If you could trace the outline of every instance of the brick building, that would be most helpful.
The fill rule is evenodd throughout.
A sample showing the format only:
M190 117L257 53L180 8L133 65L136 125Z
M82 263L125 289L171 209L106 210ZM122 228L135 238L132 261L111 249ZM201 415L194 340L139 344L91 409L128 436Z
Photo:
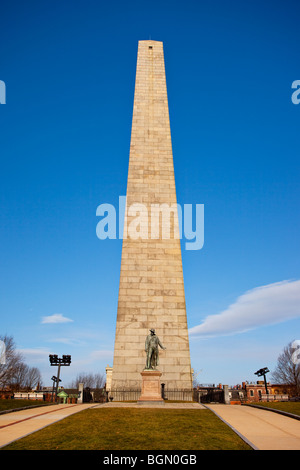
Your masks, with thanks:
M242 387L245 392L245 400L254 402L257 401L261 401L267 393L264 381L258 381L255 383L242 382ZM268 394L271 395L272 391L271 385L268 381L267 386Z

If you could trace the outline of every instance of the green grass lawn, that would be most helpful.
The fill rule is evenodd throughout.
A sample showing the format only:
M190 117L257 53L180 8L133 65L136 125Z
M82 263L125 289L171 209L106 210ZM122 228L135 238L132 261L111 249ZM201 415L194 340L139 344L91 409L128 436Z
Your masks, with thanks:
M262 406L267 408L271 408L282 411L298 415L300 415L300 402L255 402L254 405L257 405Z
M250 450L251 448L210 410L174 410L119 408L110 409L87 409L10 444L2 449L9 450Z
M37 400L17 399L0 399L0 411L4 411L9 410L21 408L29 406L40 406L46 405L50 404L43 401Z

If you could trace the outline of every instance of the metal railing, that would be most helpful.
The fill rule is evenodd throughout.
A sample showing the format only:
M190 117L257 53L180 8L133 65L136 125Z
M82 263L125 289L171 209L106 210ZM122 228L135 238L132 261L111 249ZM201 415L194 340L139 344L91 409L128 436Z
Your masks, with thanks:
M164 392L164 399L167 401L193 401L193 390L171 390L165 389Z
M139 398L141 394L141 390L110 390L108 393L108 400L111 401L117 402L122 401L122 402L129 401L137 401Z
M108 393L108 400L116 402L125 402L136 401L140 398L141 390L110 390ZM172 390L164 389L164 397L163 397L165 401L193 401L193 390Z

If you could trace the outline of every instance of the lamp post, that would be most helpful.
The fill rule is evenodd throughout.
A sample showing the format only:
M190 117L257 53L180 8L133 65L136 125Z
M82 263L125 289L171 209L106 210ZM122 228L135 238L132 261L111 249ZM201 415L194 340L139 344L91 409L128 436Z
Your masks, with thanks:
M58 355L49 355L50 365L53 366L58 366L58 370L57 377L55 377L56 381L55 401L57 401L58 385L61 380L60 379L60 370L61 366L70 366L71 362L71 355L63 355L62 358L58 358ZM53 385L54 387L54 382Z
M264 377L264 381L266 393L268 396L269 392L267 386L266 375L269 371L270 372L268 368L266 367L261 369L259 369L256 373L255 371L255 375L257 375L259 377L263 376Z

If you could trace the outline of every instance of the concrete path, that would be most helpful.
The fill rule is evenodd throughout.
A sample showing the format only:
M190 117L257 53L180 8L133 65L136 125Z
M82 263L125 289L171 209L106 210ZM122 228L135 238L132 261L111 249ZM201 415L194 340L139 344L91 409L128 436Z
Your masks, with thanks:
M0 448L14 441L53 423L73 414L96 405L92 403L90 404L65 404L46 406L18 411L0 415Z
M214 412L224 421L242 436L255 448L259 450L300 450L300 421L295 419L278 414L271 411L254 408L247 406L231 405L215 404L211 404L205 406Z

